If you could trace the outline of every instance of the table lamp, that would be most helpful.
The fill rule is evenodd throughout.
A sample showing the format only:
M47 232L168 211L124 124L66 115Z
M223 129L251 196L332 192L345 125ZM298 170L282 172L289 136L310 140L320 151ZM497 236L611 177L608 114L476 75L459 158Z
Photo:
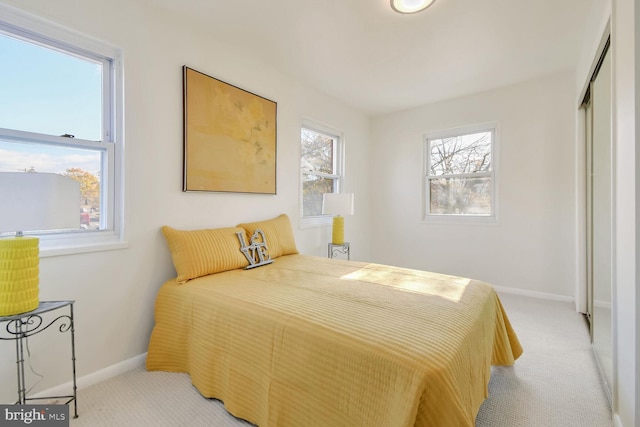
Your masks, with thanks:
M80 184L71 178L51 173L0 172L0 233L15 232L16 236L0 237L0 316L9 316L34 310L39 304L39 238L34 236L24 236L22 231L39 231L55 229L80 229L79 207L80 203Z
M334 215L333 219L332 236L332 244L336 245L340 245L344 244L344 215L354 215L354 193L323 193L323 202L322 213Z

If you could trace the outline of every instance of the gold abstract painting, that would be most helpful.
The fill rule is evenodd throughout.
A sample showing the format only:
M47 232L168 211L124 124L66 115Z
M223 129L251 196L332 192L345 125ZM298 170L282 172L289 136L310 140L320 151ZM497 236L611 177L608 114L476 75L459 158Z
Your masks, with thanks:
M204 191L276 194L276 102L264 98L184 66L183 71L184 131L184 170L183 191Z

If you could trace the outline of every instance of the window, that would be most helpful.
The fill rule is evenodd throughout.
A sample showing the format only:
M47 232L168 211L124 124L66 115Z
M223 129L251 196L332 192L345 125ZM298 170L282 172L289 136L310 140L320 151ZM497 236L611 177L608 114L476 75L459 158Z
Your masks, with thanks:
M476 127L457 130L443 134L436 134L426 137L425 211L425 217L456 217L495 218L495 126L491 127Z
M0 57L6 66L0 67L0 91L4 100L0 105L0 172L56 173L70 177L80 183L81 196L79 202L80 228L76 230L54 230L50 231L24 230L26 234L40 235L42 249L64 246L75 246L121 240L121 228L122 196L119 192L122 150L121 114L122 110L119 50L10 9L2 9L4 21L0 19Z
M327 222L322 215L322 203L323 193L330 193L339 192L341 183L342 153L341 139L338 133L317 125L311 126L303 125L301 132L301 165L302 219L309 224L315 221L321 223Z

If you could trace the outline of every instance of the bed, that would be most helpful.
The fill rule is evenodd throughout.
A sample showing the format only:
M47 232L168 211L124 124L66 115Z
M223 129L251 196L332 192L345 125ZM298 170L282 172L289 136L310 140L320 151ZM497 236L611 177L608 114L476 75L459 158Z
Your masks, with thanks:
M475 280L383 265L301 255L281 242L288 233L286 219L283 233L271 230L265 233L275 257L272 263L254 269L234 268L231 260L220 260L234 244L232 238L220 239L205 249L216 253L215 259L227 267L205 268L201 257L207 243L177 244L168 237L179 278L165 282L156 296L155 319L147 356L146 369L189 373L193 384L204 397L220 399L231 414L262 427L299 427L356 426L377 427L444 426L473 426L478 409L487 396L491 365L512 365L523 351L492 286ZM181 262L191 262L190 269L201 269L186 280ZM230 235L255 226L231 228L221 234ZM218 272L202 274L212 269Z

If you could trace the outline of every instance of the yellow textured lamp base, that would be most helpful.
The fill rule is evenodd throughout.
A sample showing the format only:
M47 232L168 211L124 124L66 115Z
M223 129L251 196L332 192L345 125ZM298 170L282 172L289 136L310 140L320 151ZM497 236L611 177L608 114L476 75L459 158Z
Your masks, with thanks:
M0 316L9 316L30 311L38 307L39 303L39 239L35 237L0 238Z
M344 244L344 217L338 215L333 217L332 240L332 244L336 245L340 245Z

